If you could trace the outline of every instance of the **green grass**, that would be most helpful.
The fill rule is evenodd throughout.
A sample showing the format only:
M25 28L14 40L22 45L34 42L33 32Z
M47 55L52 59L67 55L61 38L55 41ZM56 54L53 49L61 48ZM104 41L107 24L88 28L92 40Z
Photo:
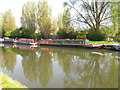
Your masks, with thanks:
M0 73L0 86L3 88L28 88L26 87L17 81L13 80L13 79L6 75L1 72Z
M114 42L102 41L90 41L90 44L103 44L108 45L117 44L119 42Z

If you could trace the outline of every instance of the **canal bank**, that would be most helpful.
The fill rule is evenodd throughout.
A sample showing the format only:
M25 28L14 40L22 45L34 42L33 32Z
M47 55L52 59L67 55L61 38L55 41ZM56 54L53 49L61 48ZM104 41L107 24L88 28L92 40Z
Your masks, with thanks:
M14 80L7 75L2 73L1 71L0 74L0 89L5 88L28 88L17 81Z

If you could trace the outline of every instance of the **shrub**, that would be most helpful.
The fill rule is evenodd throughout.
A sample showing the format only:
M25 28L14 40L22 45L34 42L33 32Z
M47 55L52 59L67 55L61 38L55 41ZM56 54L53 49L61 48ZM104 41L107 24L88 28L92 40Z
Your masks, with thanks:
M78 39L86 39L86 34L88 34L84 31L77 31L76 34L77 32L76 37Z
M96 31L98 32L89 30L87 36L88 39L92 41L101 41L106 40L106 38L105 34L101 34L103 33Z
M67 38L71 39L75 39L76 37L76 35L74 31L72 30L67 30L63 28L60 28L58 32L57 31L58 38L63 39L67 39Z
M31 36L35 39L41 39L42 37L41 33L39 31L38 33L35 33Z

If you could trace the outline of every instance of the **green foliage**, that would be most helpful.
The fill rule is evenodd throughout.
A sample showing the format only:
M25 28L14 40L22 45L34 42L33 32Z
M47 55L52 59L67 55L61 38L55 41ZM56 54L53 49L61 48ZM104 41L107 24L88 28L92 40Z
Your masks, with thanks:
M5 36L10 37L12 32L15 30L12 30L7 32L6 31Z
M35 33L31 36L35 39L41 39L42 37L41 33L39 31L38 33Z
M118 32L115 36L114 40L115 38L115 40L120 42L120 32Z
M35 2L28 2L24 4L22 8L22 15L21 20L21 24L23 28L28 28L26 29L32 30L30 31L34 33L36 29L36 26L35 25L37 17L36 16L37 10Z
M38 10L37 14L38 12L38 17L40 18L37 18L37 23L40 28L39 30L41 33L44 39L45 38L49 38L49 36L52 32L52 28L51 30L52 26L52 22L51 15L51 9L48 5L47 1L43 0L45 1L40 2L40 0L37 5Z
M76 39L86 39L86 36L87 32L83 31L77 31L76 33L77 33L76 37L78 38Z
M32 38L32 35L31 30L25 29L20 29L22 30L19 29L15 29L17 30L13 30L10 35L10 37L17 38Z
M88 39L92 41L102 41L106 40L106 38L105 34L101 33L101 32L89 30L87 36Z
M102 41L90 41L90 44L102 44L107 45L118 44L118 42L114 42Z
M48 4L46 0L42 0L44 1L40 1L36 3L34 2L28 2L23 5L22 10L22 14L21 21L22 27L26 28L32 31L33 34L36 30L37 28L40 33L41 31L41 33L43 37L44 38L48 38L51 33L55 33L53 32L57 29L53 27L56 25L52 25L55 23L52 23L51 14L51 9ZM33 35L34 37L36 36L34 35Z
M1 72L0 73L0 83L1 83L3 88L28 88L17 81L13 80L13 79L6 75Z
M58 25L59 29L57 33L58 37L58 38L63 39L69 39L67 38L72 39L76 39L76 34L73 27L71 25L71 15L69 9L65 9L63 15L59 15Z
M75 31L68 31L70 30L67 31L66 29L62 28L61 27L57 33L58 37L58 38L63 39L69 39L67 38L71 39L75 39L76 37L75 33L73 32Z
M8 31L10 31L16 29L15 20L15 18L13 16L11 11L9 11L11 10L7 11L3 14L2 15L2 24L1 29L3 33L4 31L3 35L4 34Z
M71 17L70 10L69 9L65 9L62 17L63 28L69 29L71 22Z

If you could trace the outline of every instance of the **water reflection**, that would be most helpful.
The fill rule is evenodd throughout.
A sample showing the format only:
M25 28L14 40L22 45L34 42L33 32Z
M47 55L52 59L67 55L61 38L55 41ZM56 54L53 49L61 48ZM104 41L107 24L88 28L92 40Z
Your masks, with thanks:
M16 60L16 56L17 54L10 49L12 48L0 48L0 49L2 52L0 54L0 67L3 68L4 68L9 71L13 72L17 61Z
M16 60L17 55L20 55L22 58L22 62L21 60L22 67L24 71L24 75L29 82L35 82L39 81L39 83L41 86L42 87L48 87L49 85L53 85L53 86L50 87L55 87L52 83L55 82L53 81L60 82L54 78L56 74L55 68L59 67L62 71L58 76L57 76L60 81L62 78L64 82L58 84L60 85L64 85L61 87L68 88L117 88L118 86L118 61L115 57L117 56L117 52L101 50L90 50L76 49L68 48L48 47L39 47L37 48L33 50L20 50L20 48L1 48L0 49L2 49L2 53L0 57L0 67L12 72L13 74L17 59ZM57 62L59 64L57 64L53 62Z
M113 53L107 53L101 52L101 54L81 51L80 53L68 50L64 50L60 52L58 52L60 50L55 50L56 53L57 51L58 60L60 66L64 68L63 69L66 74L64 80L64 87L69 88L76 88L74 87L83 88L105 88L114 87L118 87L117 83L118 77L118 60L114 58L116 57L114 55L110 55Z
M25 76L31 81L39 80L40 84L41 82L42 87L46 87L49 81L52 76L53 72L52 67L52 60L51 62L52 57L50 53L48 52L42 51L40 57L36 57L36 54L34 53L29 52L28 54L23 56L22 63L24 70Z

